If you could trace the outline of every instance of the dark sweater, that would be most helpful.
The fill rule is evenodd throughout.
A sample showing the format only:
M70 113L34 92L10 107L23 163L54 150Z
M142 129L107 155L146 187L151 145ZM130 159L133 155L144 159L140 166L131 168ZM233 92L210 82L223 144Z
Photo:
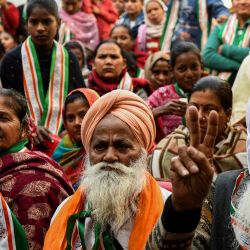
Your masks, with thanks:
M24 95L25 95L23 85L23 74L21 54L21 44L19 46L7 53L4 57L1 63L0 72L1 81L4 88L13 88ZM80 88L85 86L83 78L77 59L73 53L69 51L69 83L68 92L69 92L77 88ZM41 55L37 54L38 56L41 72L43 83L44 93L46 93L48 89L50 78L51 54L50 52L49 54Z

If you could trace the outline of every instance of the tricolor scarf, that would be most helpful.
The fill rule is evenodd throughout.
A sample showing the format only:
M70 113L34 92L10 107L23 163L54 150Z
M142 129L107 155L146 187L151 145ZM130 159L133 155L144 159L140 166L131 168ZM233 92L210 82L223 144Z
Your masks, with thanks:
M1 193L0 194L0 225L1 229L0 244L0 249L9 250L28 250L28 244L25 233L21 225L15 216L9 208Z
M94 89L98 94L103 95L116 89L122 89L126 90L133 91L134 88L132 79L128 73L129 72L124 71L122 74L122 78L120 82L118 83L106 83L100 79L101 78L97 75L96 70L93 70L91 74L90 73L88 81L89 85L89 88Z
M74 232L78 232L81 240L83 249L84 249L84 224L85 218L91 216L91 211L82 211L85 201L84 192L81 186L75 194L70 197L63 205L57 213L45 238L44 250L57 249L65 250L66 249L73 249L75 239ZM130 235L128 246L128 250L135 250L144 249L149 235L160 216L163 209L163 201L161 192L159 187L155 180L146 171L147 183L143 191L140 193L138 203L138 211L135 217L132 231ZM95 235L95 249L112 249L112 242L109 241L107 235L101 235L100 232ZM106 246L101 245L102 242L106 242ZM98 233L98 230L94 231Z
M54 41L54 45L52 49L52 53L50 73L50 81L47 93L44 95L42 78L38 58L34 44L32 41L31 37L28 37L22 46L21 51L22 56L23 78L25 95L28 101L29 110L32 118L36 124L42 125L46 128L53 134L58 134L60 130L62 122L62 108L68 89L68 76L69 64L68 53L66 49L56 41Z
M245 250L250 249L250 244L249 240L250 224L247 223L241 216L237 211L239 205L243 196L245 193L245 191L250 189L250 177L248 169L246 169L240 173L236 180L235 186L232 194L231 201L230 215L231 217L231 223L235 231L237 231L237 234L240 235L237 239L241 248L241 249Z
M236 36L237 38L237 33L239 25L239 21L236 14L232 14L223 26L221 31L219 35L220 39L223 43L223 44L227 44L231 45L235 44ZM250 25L248 25L238 44L237 45L238 47L245 48L249 47L250 39ZM221 79L225 80L229 80L232 74L232 72L221 72L219 73L215 71L212 73L218 75Z
M172 0L170 3L167 13L166 21L165 24L161 38L160 45L162 51L170 51L171 45L171 38L172 40L174 30L178 20L178 16L180 4L180 0ZM201 40L201 50L205 45L207 41L209 29L209 25L206 0L197 0L197 7L198 19L202 35Z

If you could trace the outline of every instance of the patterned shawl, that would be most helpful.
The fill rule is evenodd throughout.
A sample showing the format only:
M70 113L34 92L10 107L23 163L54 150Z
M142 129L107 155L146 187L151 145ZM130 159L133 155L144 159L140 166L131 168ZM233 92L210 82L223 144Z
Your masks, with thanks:
M9 153L1 156L0 161L0 189L3 196L9 206L23 227L29 244L29 249L42 249L45 235L49 227L51 218L59 204L66 198L74 192L68 183L64 174L60 166L50 158L40 152L28 151L25 147L23 150L13 153Z
M83 159L86 153L85 152L84 148L81 146L76 145L76 144L72 139L72 137L68 134L66 134L62 139L55 150L53 156L52 154L52 158L62 166L69 182L74 186L74 185L79 179L81 175L83 168L84 168L83 163ZM90 107L99 97L99 96L94 90L85 88L78 88L80 89L76 89L69 93L67 97L71 96L73 93L77 92L81 92L87 100L87 101ZM63 112L63 118L64 126L67 130L65 115L66 111L64 105Z
M215 146L213 160L217 173L229 170L245 168L247 167L246 152L246 142L247 136L246 132L244 128L232 127L228 127L224 133L221 137L219 141ZM189 133L187 128L181 125L172 133L158 143L153 153L150 166L152 175L156 178L169 178L170 174L170 162L172 158L178 154L178 146L185 145L189 145Z

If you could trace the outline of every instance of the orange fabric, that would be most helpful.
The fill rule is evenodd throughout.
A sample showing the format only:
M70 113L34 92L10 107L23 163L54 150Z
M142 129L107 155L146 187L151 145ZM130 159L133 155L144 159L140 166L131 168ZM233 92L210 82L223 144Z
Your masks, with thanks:
M70 216L81 211L84 204L84 198L83 193L81 187L79 187L77 191L71 196L70 196L68 200L59 211L55 218L54 219L47 233L45 238L43 250L63 250L67 247L66 234L67 222Z
M135 94L129 91L117 89L110 92L104 95L100 98L92 105L83 119L81 131L82 139L83 144L87 153L89 152L90 144L94 130L97 125L106 115L110 113L120 119L128 125L131 129L134 135L137 140L146 150L150 151L154 144L155 137L156 131L154 119L152 112L147 105L145 101Z
M138 210L134 222L134 226L131 233L129 241L129 250L144 250L148 237L160 216L163 210L164 205L162 195L159 187L157 183L154 179L149 173L145 172L147 177L147 184L143 191L139 194ZM68 201L63 205L53 221L46 235L44 246L43 250L64 250L66 247L66 230L68 218L72 215L81 211L83 207L84 199L83 190L79 187L74 195L70 197Z

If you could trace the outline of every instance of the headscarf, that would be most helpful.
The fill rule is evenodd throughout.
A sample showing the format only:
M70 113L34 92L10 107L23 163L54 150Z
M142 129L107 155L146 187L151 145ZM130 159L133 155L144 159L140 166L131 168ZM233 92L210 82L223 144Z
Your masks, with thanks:
M53 156L52 154L52 158L56 161L62 166L67 177L70 182L73 186L74 188L74 185L79 179L81 175L83 168L84 168L82 160L84 155L85 155L84 148L80 146L77 146L75 142L74 142L69 134L66 134L62 139L55 150ZM78 92L82 93L87 100L87 101L90 107L99 97L99 96L94 90L85 88L79 88L72 91L68 94L67 98L73 94L73 93ZM67 130L66 121L66 110L64 105L63 110L63 118L64 126Z
M161 60L170 61L170 57L169 53L168 53L164 51L159 51L150 55L147 60L145 64L144 72L145 76L146 79L150 81L151 84L153 82L152 75L152 69L156 63L157 61Z
M152 38L157 37L161 37L161 36L163 32L164 26L166 19L166 14L167 8L165 3L161 0L147 0L144 2L144 6L143 8L145 15L145 23L147 27L147 37ZM147 16L146 7L149 2L155 2L159 3L163 10L165 14L163 19L161 23L157 25L151 23Z
M89 152L90 144L92 139L93 133L97 125L107 114L111 114L118 118L127 124L131 128L132 132L139 143L149 152L153 149L154 141L156 132L154 118L152 113L150 109L145 102L145 101L135 94L130 91L118 89L104 95L95 102L90 108L84 118L82 124L81 131L82 141L86 151Z

